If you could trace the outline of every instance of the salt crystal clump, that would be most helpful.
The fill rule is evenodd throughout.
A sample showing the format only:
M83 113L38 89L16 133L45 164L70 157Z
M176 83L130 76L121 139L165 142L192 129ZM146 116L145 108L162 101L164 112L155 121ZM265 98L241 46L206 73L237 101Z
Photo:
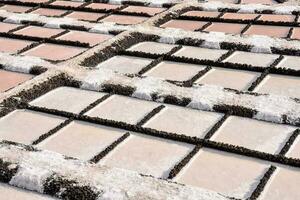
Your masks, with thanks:
M122 4L122 1L124 0L109 0L108 3L113 4Z

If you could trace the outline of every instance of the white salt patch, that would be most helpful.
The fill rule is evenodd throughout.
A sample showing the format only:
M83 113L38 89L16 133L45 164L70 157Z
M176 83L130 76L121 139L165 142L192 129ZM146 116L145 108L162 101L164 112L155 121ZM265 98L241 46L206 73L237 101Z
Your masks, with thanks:
M9 12L6 12L7 16L7 18L3 21L9 23L13 23L20 24L22 20L23 21L25 20L28 21L33 21L37 19L40 15L36 14L18 14L14 13L14 15L9 15Z
M274 13L279 14L292 14L293 11L298 11L300 10L300 6L296 5L267 5L255 3L250 5L248 4L232 4L220 1L208 1L208 2L200 4L197 5L201 6L204 10L211 11L216 11L220 8L226 8L233 9L237 9L239 13L255 13L255 11L259 11L268 10L274 11Z
M280 115L274 115L274 113L262 112L260 111L252 117L255 119L259 119L271 122L280 123L282 123L282 120Z
M87 76L84 80L82 85L81 88L90 90L94 90L98 91L101 90L102 86L102 84L110 80L115 76L115 72L109 69L100 69L98 70L94 70L89 72Z
M227 34L220 32L211 32L207 33L203 32L196 32L186 31L172 28L159 29L152 27L151 28L144 26L145 27L139 26L134 28L138 28L138 31L148 34L154 34L158 35L164 39L160 41L170 43L168 42L176 41L180 39L189 38L201 40L204 40L204 44L203 47L219 49L221 42L226 42L238 44L256 46L251 50L254 52L265 52L270 53L270 47L293 49L300 49L300 41L289 41L284 39L276 38L265 36L254 35L250 36L243 36Z
M129 0L129 2L131 1L136 2L140 2L146 4L147 4L151 7L162 7L163 4L168 3L178 3L183 1L181 0ZM109 3L112 4L122 4L123 1L124 3L124 0L109 0Z
M149 6L154 7L162 7L163 4L170 3L178 3L182 1L180 0L150 0L150 1L148 0L149 4Z
M97 199L98 200L124 200L124 196L126 196L126 192L124 191L118 190L113 188L109 188L106 190L105 191L102 196Z
M131 26L127 26L119 25L112 23L108 22L96 24L67 18L68 17L60 18L56 19L52 17L47 17L29 13L25 14L20 14L12 13L4 11L0 11L0 17L8 18L6 22L19 23L23 20L36 21L43 23L45 23L47 27L56 28L60 27L61 24L83 26L87 28L91 28L91 32L106 33L110 31L122 31L126 30L133 31L133 30L148 34L156 34L161 36L160 42L169 43L173 43L180 39L187 38L200 39L205 40L204 47L220 49L220 42L230 42L237 43L245 45L252 45L256 46L251 50L254 52L270 52L270 47L300 49L300 41L288 41L284 39L277 39L265 36L243 36L243 37L236 35L226 34L219 32L212 32L208 33L184 31L185 30L170 28L162 29L140 25ZM300 8L297 7L297 10L300 10ZM209 8L215 6L214 5L209 7Z
M7 53L1 53L0 51L0 64L4 66L4 68L9 70L12 71L27 73L29 73L33 66L43 66L50 63L41 59L37 57L27 56L14 56Z
M49 171L38 167L39 166L30 166L32 165L26 166L27 165L23 166L21 165L18 170L18 171L15 176L13 176L9 183L11 185L16 186L21 188L25 188L29 190L36 191L42 193L43 193L43 185L45 181L51 174Z
M259 35L253 35L246 37L246 38L253 47L252 46L251 52L260 53L271 53L271 48L273 45L275 41L274 39L267 36Z
M258 113L253 117L255 118L278 123L282 123L282 119L281 118L283 114L286 114L294 120L298 118L297 113L298 111L299 113L299 105L291 99L289 97L276 95L265 95L261 96L257 96L252 108L258 110ZM297 108L297 110L293 109Z
M178 35L181 35L185 33L185 31L181 29L173 28L165 28L159 40L159 42L163 43L172 44L176 43L179 40Z
M60 28L60 25L64 24L71 25L85 26L91 24L91 23L86 22L77 20L72 18L66 17L57 18L53 17L42 16L38 14L26 13L25 14L19 13L13 13L5 11L0 11L0 16L5 18L7 18L3 21L9 23L14 23L19 24L23 21L36 21L46 24L43 26L50 28Z
M175 44L178 40L178 39L174 37L173 38L171 34L169 37L165 36L161 37L160 38L158 42L162 43L171 44Z
M297 10L295 6L280 6L275 8L275 12L273 13L280 14L293 14L291 13L295 10ZM299 10L299 7L298 8Z
M131 29L127 26L121 25L117 25L116 23L112 22L103 22L92 26L89 32L99 33L108 34L109 34L109 31L120 31L129 30Z
M263 95L259 96L247 95L243 95L239 97L241 99L238 101L239 105L240 105L247 108L251 108L258 111L258 113L254 116L252 117L254 118L277 123L282 123L282 115L286 115L287 117L287 122L293 124L295 124L299 122L299 118L300 118L299 114L300 110L299 103L296 102L290 98L285 96L273 95Z
M243 13L255 13L256 10L259 11L265 10L270 8L270 6L259 4L254 4L248 5L250 4L246 4L238 6L240 7L240 8L238 12Z
M151 94L158 92L159 88L162 87L163 83L163 80L158 78L152 77L145 77L147 78L143 78L135 82L134 85L136 88L136 89L132 96L135 97L142 99L148 100L152 100Z
M96 33L109 34L109 32L112 28L113 26L114 28L115 23L111 22L106 22L108 23L100 23L93 26L89 31L90 32Z
M158 7L158 8L162 7L162 3L151 2L149 5L151 7ZM168 1L167 3L169 3ZM171 2L170 1L170 3L171 3Z
M66 24L72 24L76 22L77 21L72 18L65 17L63 18L54 18L46 21L46 25L45 23L44 27L51 28L60 28L61 25Z
M0 12L0 14L2 17L6 17L7 18L3 21L9 23L13 23L20 24L22 20L23 21L38 21L42 23L45 23L45 27L54 28L60 28L60 25L63 24L76 24L83 23L85 22L80 22L77 20L70 18L66 17L60 18L56 18L52 17L42 16L38 14L26 13L12 13L8 12L4 11L6 12Z
M190 107L196 109L212 111L213 110L213 106L218 104L220 102L226 97L226 93L222 87L211 85L204 85L202 86L196 86L192 87L194 88L192 99L192 100L188 105L187 107Z
M82 26L90 29L90 32L101 33L109 33L109 31L118 31L131 30L130 26L118 25L114 23L110 22L98 23L97 24L78 20L72 18L66 17L58 18L43 16L36 14L29 14L31 13L23 14L19 14L7 12L1 12L0 10L0 16L2 17L6 17L8 18L4 20L5 22L14 23L20 24L22 20L31 21L35 21L40 22L45 24L44 27L51 28L56 28L56 29L61 27L61 25Z
M219 32L212 32L208 35L204 35L206 36L203 38L205 40L203 44L201 46L203 47L215 49L220 49L220 43L224 41L226 37L225 33Z
M202 6L206 9L204 10L211 11L216 11L220 8L222 8L227 4L222 3L224 2L218 1L211 1L207 2L200 5Z

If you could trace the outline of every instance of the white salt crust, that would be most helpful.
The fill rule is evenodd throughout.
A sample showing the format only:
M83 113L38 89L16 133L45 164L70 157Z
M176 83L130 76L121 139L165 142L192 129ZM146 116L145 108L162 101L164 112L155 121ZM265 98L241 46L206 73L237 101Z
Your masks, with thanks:
M36 66L43 66L50 65L50 63L39 58L30 56L25 56L11 55L7 53L4 53L0 52L0 65L4 66L5 69L12 71L25 73L29 73L32 68Z
M42 184L52 168L61 174L79 180L84 184L98 184L96 188L104 190L104 194L98 199L147 199L154 196L157 199L226 199L215 193L200 189L190 188L180 186L155 179L143 177L133 172L124 170L101 167L101 168L76 161L64 160L61 155L46 151L42 152L23 152L20 148L16 147L5 148L0 145L0 157L22 163L20 169L10 182L10 184L20 187L41 192L43 191ZM105 83L120 83L123 85L138 86L133 96L142 99L151 100L151 93L157 92L163 95L174 95L180 97L192 97L192 101L189 107L197 109L211 110L213 106L219 103L223 103L231 105L240 105L259 110L255 118L262 119L267 121L282 122L281 115L286 113L291 124L298 122L299 116L299 105L287 97L270 95L258 97L245 94L239 95L226 91L220 87L202 86L183 89L167 83L162 80L151 77L143 79L136 78L132 79L114 74L112 71L97 70L97 72L90 73L83 83L83 88L95 90L101 90L101 86ZM7 22L18 23L22 20L33 20L45 22L47 27L55 28L59 28L61 24L76 25L82 25L86 27L92 27L91 32L107 33L114 30L136 30L146 33L153 33L162 36L160 41L166 43L174 43L178 40L187 37L198 39L206 39L204 46L210 48L220 48L220 43L225 41L246 44L254 45L253 52L270 52L270 46L300 49L299 42L260 36L255 36L243 37L220 33L195 33L179 30L181 29L166 29L150 28L142 26L136 26L134 29L130 26L123 26L110 23L95 24L71 19L60 18L56 19L32 14L19 14L0 11L0 16L9 16ZM39 63L39 60L15 61L18 56L14 56L6 61L8 68L23 72L30 66L27 63ZM291 12L290 8L281 5L281 7L275 7L279 13L285 14ZM0 57L0 63L2 60L3 53ZM273 6L266 8L273 9ZM293 9L298 8L293 5ZM212 4L210 9L214 8Z
M136 89L132 96L140 99L151 100L152 100L151 94L152 94L158 90L163 84L163 80L158 78L152 77L151 76L149 77L138 80L135 82L134 83L134 87L136 87Z
M129 0L130 3L131 2L139 2L143 3L152 7L161 7L164 5L162 4L170 3L174 4L183 2L186 0ZM125 0L109 0L108 3L115 4L122 4ZM127 1L128 3L128 0L125 1Z
M24 13L18 13L20 14L8 12L4 10L0 10L0 13L1 17L5 17L6 18L3 22L19 24L24 20L29 21L38 21L46 24L45 27L54 28L59 28L61 24L77 24L75 23L80 24L80 22L74 19L66 17L60 18L48 17L37 14L29 13L22 14ZM85 23L83 22L82 22L83 24Z
M171 200L204 200L208 199L215 200L223 200L228 199L221 195L211 191L203 189L180 185L172 182L143 176L135 172L121 169L98 166L77 160L67 160L60 154L49 151L44 151L30 152L19 146L3 144L0 144L0 157L3 161L14 163L9 167L20 166L17 173L12 179L9 184L26 189L43 193L43 184L46 177L49 177L53 173L70 180L76 180L81 185L88 185L96 192L101 192L97 200L110 200L123 199L121 200L138 199L142 200L144 199L163 200L167 199Z
M82 26L90 29L90 32L99 33L103 33L107 34L110 31L138 31L142 33L151 34L155 34L161 37L159 41L165 43L174 43L180 39L189 38L201 40L204 40L202 47L218 49L220 48L220 42L226 42L245 45L249 45L254 46L251 50L252 52L267 53L271 53L271 47L279 48L280 49L284 48L293 49L300 49L300 41L295 40L291 41L285 40L287 39L274 38L266 36L254 35L243 36L221 33L211 32L207 33L201 32L196 32L186 31L181 29L171 28L165 28L165 29L154 27L150 27L146 25L141 24L129 26L119 25L110 22L98 23L97 24L88 22L81 21L73 19L66 17L61 18L57 18L42 16L35 14L18 14L0 10L0 17L8 18L3 22L19 23L23 20L36 21L44 23L46 27L59 28L61 24L68 25ZM300 6L299 7L295 6L300 10ZM210 5L208 1L207 5ZM202 5L206 5L205 3Z
M9 183L11 185L21 188L25 188L32 191L36 191L40 193L43 193L43 185L48 177L52 175L51 171L48 171L43 169L33 168L29 165L25 165L25 163L18 171L16 175L12 177L12 178Z
M250 93L238 94L232 91L228 91L221 87L210 85L196 85L190 88L179 87L157 78L153 77L140 78L138 77L131 78L112 72L103 71L99 69L96 74L94 71L87 73L86 77L76 77L83 82L83 88L91 90L101 90L102 84L108 84L121 85L125 87L132 87L137 88L133 94L133 97L147 100L151 100L151 96L154 92L158 94L158 99L155 101L163 101L164 97L170 95L180 98L188 98L192 99L188 107L196 109L212 111L214 106L217 105L240 106L248 109L252 109L258 111L254 118L270 122L283 123L282 115L287 115L287 122L291 124L296 124L300 122L300 108L299 103L288 97L276 95L261 95L257 96Z
M107 69L103 69L99 70L96 70L91 73L89 73L82 85L81 88L85 89L89 89L92 88L97 91L101 90L102 86L102 84L106 82L107 81L111 80L114 76L115 75L113 70Z
M130 27L131 26L118 25L114 23L110 22L94 23L83 21L68 17L62 17L58 18L43 16L38 14L28 13L25 14L21 13L16 13L8 12L4 10L0 10L0 16L4 18L6 18L4 22L17 24L21 24L22 21L37 21L45 24L44 27L51 28L60 28L61 25L65 25L82 26L86 28L92 28L91 32L95 32L108 33L109 30L118 30L123 31ZM99 27L99 26L103 28L99 31L97 31L97 27Z
M188 38L196 39L200 40L204 40L204 43L200 46L202 47L216 49L220 49L220 43L225 42L233 43L243 45L249 45L253 46L250 52L263 53L271 53L271 47L275 47L280 49L285 48L296 49L300 49L300 42L295 40L294 41L290 41L283 39L277 38L273 38L268 36L256 35L249 35L243 36L221 33L223 32L211 32L207 33L203 32L195 32L185 31L181 29L171 28L159 29L144 27L137 30L141 31L139 32L156 34L161 37L159 41L165 43L173 44L174 43L181 39Z
M277 14L292 14L293 11L300 11L300 6L294 5L287 5L277 4L273 5L255 4L250 4L252 5L246 4L232 4L220 1L207 1L209 2L194 4L194 6L198 6L203 8L203 10L212 11L216 11L220 8L223 8L236 9L241 13L253 13L256 11L270 10Z
M116 23L112 22L106 22L102 23L96 24L88 31L94 33L109 34L109 31L113 30L118 31L123 31L127 29L128 28L124 25L117 25Z

